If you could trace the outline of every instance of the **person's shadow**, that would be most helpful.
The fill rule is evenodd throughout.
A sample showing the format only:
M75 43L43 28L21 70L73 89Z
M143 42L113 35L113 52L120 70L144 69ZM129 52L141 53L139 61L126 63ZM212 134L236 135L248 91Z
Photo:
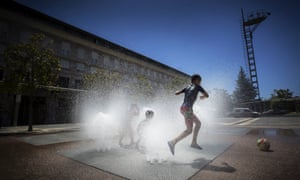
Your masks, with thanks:
M199 169L211 171L224 172L231 173L236 171L236 169L228 164L229 163L224 162L223 161L222 166L219 166L208 164L212 162L211 160L208 160L204 158L198 158L200 159L195 159L192 163L176 164L179 165L189 165L193 168L195 169Z
M236 169L228 164L229 163L223 162L222 161L222 166L218 166L207 164L209 165L205 166L203 170L215 171L220 172L224 172L231 173L236 171Z

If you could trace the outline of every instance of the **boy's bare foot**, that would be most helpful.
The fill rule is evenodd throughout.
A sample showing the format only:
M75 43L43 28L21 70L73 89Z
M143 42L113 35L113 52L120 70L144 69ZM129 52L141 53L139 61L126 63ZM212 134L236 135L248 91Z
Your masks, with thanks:
M175 146L171 141L168 141L168 145L170 150L173 156L175 154L174 150Z
M197 149L202 150L202 147L197 144L191 144L191 147Z

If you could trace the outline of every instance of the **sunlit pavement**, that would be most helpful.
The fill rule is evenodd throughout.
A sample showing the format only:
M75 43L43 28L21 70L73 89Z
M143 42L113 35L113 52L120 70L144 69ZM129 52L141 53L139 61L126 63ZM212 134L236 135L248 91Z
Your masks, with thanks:
M10 135L23 134L23 135L30 134L43 134L52 133L69 132L76 131L80 130L83 126L83 124L81 123L70 123L66 124L59 124L41 125L35 125L33 126L33 130L32 132L28 132L28 126L23 126L5 127L0 127L0 136L6 135Z
M1 179L122 179L126 178L131 179L243 179L300 179L300 139L299 137L300 121L299 117L260 117L258 118L231 118L219 119L215 121L216 125L210 125L202 130L199 136L199 143L203 146L203 150L198 152L189 148L187 142L183 142L178 149L175 157L168 156L167 162L150 164L146 160L144 156L133 149L126 149L118 148L104 153L100 152L88 145L94 143L77 132L71 132L37 135L15 135L0 137L0 169ZM266 152L259 151L256 146L256 140L260 137L267 137L271 143L271 152Z
M215 124L219 125L230 126L239 127L258 128L284 128L289 129L287 128L295 129L300 128L300 117L294 117L278 116L275 116L271 117L267 117L247 118L220 118L216 120Z

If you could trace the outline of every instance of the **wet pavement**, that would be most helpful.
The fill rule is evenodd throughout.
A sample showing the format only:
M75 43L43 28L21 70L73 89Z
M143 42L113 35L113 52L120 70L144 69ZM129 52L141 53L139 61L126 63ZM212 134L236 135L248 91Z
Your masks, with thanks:
M17 139L24 142L34 145L38 146L42 145L46 145L60 143L77 141L88 140L87 138L83 136L83 134L79 131L75 131L77 132L68 132L58 133L48 134L38 135L34 135L19 137Z
M33 127L33 131L29 132L28 131L28 126L14 126L4 127L0 127L0 136L9 135L28 135L45 134L54 133L67 132L71 132L80 130L84 125L81 123L69 123L65 124L54 124L38 125L34 125Z
M116 149L105 153L99 152L89 146L92 142L79 136L76 132L56 133L47 135L20 135L0 136L0 169L1 179L124 179L128 178L133 179L247 179L300 179L300 138L299 134L300 130L297 126L293 128L283 128L289 126L265 128L235 127L219 126L218 129L202 131L202 142L204 150L198 153L194 151L183 147L187 144L182 143L182 150L180 156L191 155L184 159L188 161L179 161L175 158L169 157L168 162L161 164L151 164L141 163L144 157L133 150L124 150ZM259 151L256 145L257 138L266 137L271 143L271 151L267 152ZM223 142L224 146L213 146ZM278 122L282 123L283 119L279 119L274 123ZM299 123L295 119L290 122ZM117 160L122 160L122 164ZM161 177L156 175L161 173ZM126 161L131 163L126 164Z
M199 141L203 149L201 150L190 148L188 142L184 142L177 145L175 150L176 150L175 156L171 155L167 146L167 141L165 144L165 149L162 149L158 152L155 151L155 157L153 162L147 160L147 155L142 154L135 149L115 148L105 152L97 151L97 147L87 144L80 148L66 150L58 152L59 154L90 166L113 173L126 178L136 180L150 180L167 179L178 180L187 179L196 173L220 154L232 145L232 141L229 139L223 139L222 136L210 136L201 134Z

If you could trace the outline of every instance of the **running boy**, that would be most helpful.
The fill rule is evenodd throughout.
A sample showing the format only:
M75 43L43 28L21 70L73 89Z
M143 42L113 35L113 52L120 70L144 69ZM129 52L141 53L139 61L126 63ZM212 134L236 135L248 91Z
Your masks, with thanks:
M172 140L168 142L168 145L172 154L174 155L174 151L176 143L177 143L189 135L193 132L193 137L191 145L192 148L201 149L202 149L197 143L197 138L199 130L201 126L201 123L197 116L193 113L193 105L196 100L199 91L203 94L200 98L201 99L208 98L209 96L207 92L200 86L201 82L201 76L197 74L193 74L191 78L191 84L189 85L185 88L180 91L177 91L176 94L177 95L184 93L185 94L184 99L184 101L180 109L181 113L184 117L186 126L186 130L179 135L179 136ZM194 133L193 131L193 123L195 123Z

